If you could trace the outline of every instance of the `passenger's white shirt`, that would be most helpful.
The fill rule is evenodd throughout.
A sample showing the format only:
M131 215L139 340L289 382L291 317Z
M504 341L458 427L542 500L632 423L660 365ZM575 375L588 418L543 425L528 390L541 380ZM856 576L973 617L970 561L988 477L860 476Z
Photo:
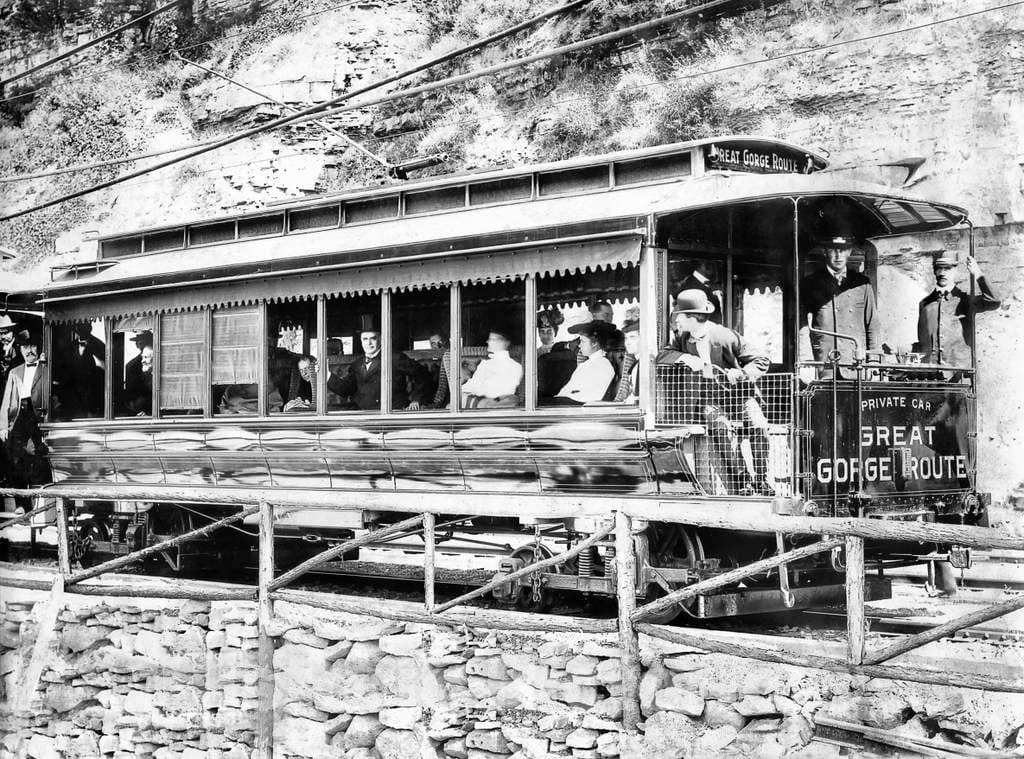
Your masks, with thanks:
M566 385L556 394L561 397L566 397L579 402L589 402L602 400L615 376L614 369L610 361L606 358L603 350L598 350L577 366Z
M481 396L495 399L503 396L514 395L523 377L523 366L511 358L508 351L496 351L480 362L474 374L462 386L463 395L470 395Z
M38 363L31 365L26 365L23 380L21 384L19 397L22 399L31 398L31 392L34 379L38 367Z

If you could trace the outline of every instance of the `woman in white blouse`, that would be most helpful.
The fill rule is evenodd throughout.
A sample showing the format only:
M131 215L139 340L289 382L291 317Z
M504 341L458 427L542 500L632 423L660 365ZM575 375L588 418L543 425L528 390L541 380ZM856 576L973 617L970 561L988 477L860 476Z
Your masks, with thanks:
M615 369L604 353L614 343L621 341L622 335L614 325L604 321L595 320L571 327L569 331L580 335L580 354L587 359L579 364L567 382L556 395L563 403L570 402L579 404L603 400L615 378Z

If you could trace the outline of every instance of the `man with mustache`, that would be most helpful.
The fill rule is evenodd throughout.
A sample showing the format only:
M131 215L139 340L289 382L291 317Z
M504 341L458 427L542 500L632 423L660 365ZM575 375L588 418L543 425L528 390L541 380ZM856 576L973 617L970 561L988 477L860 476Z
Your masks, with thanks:
M49 451L43 442L39 422L43 417L44 400L43 395L44 386L42 374L40 339L29 330L21 330L16 337L23 364L14 368L8 377L0 407L0 439L5 442L11 469L8 479L17 485L41 484L32 475L34 461L27 457L45 455Z

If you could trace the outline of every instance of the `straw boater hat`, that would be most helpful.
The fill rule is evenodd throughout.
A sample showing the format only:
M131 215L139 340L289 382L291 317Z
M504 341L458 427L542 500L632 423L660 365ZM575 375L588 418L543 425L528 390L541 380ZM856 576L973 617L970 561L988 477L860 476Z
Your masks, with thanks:
M0 315L0 332L13 331L17 324L8 314Z
M694 289L682 290L676 297L676 306L675 310L679 312L693 314L710 314L714 312L715 306L709 300L705 291L700 289Z

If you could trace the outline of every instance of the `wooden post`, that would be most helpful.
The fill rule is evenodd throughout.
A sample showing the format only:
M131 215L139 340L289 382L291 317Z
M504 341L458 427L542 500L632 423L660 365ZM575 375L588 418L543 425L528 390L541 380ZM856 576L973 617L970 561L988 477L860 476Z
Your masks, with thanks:
M641 717L639 697L641 670L638 635L631 619L636 599L636 559L632 536L631 519L620 511L615 516L616 575L618 604L618 632L620 648L623 695L623 726L627 733L635 734Z
M864 604L865 594L865 574L864 541L861 537L847 536L845 540L846 548L846 588L848 660L851 665L860 665L864 661L866 625Z
M424 563L424 602L425 608L428 613L432 610L435 604L435 515L427 512L423 517Z
M71 572L68 531L67 526L67 517L66 500L63 498L56 498L56 519L57 535L58 565L60 573L63 578L67 578Z
M273 506L263 501L260 505L259 520L258 610L258 695L255 756L259 759L272 759L274 738L274 642L268 631L273 619L273 603L270 586L274 573L274 549Z

